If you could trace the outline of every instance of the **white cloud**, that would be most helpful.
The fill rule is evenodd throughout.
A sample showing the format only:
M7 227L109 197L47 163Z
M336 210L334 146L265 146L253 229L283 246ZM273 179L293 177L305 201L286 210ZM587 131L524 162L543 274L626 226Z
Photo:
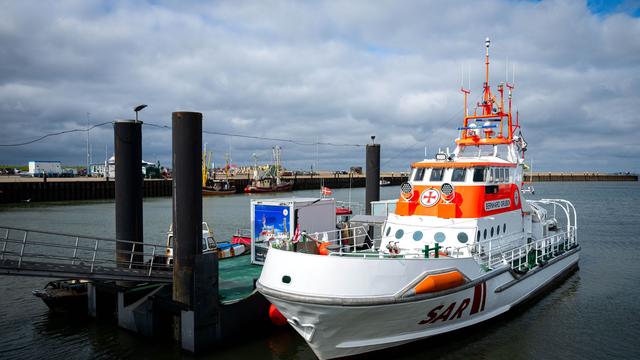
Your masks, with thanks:
M375 134L382 145L383 164L390 169L402 169L422 156L426 145L430 152L452 145L462 116L462 96L459 91L461 64L470 68L472 87L471 104L479 95L483 74L484 36L492 36L491 84L504 80L505 58L517 65L515 101L531 151L540 170L640 171L639 163L627 155L638 148L635 134L640 86L640 19L621 13L593 15L582 1L543 1L539 2L492 0L481 3L399 2L200 2L105 3L77 1L26 1L6 3L0 16L0 123L3 129L0 143L32 138L44 132L85 126L87 111L95 123L133 116L132 108L139 103L150 104L140 115L145 122L169 125L172 111L182 110L203 111L205 118L204 129L261 136L362 144ZM76 134L34 144L27 148L1 148L0 163L20 164L47 154L70 164L84 164L84 138ZM274 142L204 135L204 139L217 153L232 150L234 161L247 164L253 152L263 153L266 160ZM320 146L321 167L345 168L364 163L364 148ZM157 157L166 164L170 161L170 131L144 127L143 157ZM285 166L307 168L315 158L315 148L284 143ZM91 132L94 147L102 155L105 144L113 148L110 126ZM558 153L570 153L578 147L580 153L558 159Z

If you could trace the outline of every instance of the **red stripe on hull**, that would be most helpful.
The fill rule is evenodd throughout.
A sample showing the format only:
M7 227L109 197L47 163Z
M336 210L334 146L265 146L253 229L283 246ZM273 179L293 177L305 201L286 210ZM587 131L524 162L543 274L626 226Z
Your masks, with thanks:
M472 306L470 314L471 316L479 311L482 300L482 283L480 284L475 285L474 289L474 293Z

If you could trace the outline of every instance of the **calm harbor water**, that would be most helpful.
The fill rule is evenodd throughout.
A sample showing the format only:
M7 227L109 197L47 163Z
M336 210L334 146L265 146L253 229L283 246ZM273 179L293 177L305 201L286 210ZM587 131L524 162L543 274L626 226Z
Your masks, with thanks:
M640 182L593 183L537 183L534 198L564 198L573 202L578 212L578 238L582 246L579 271L534 302L496 320L462 331L375 354L378 358L431 359L583 359L640 358L640 285ZM174 344L145 339L120 329L113 323L74 318L50 313L45 305L31 294L31 290L43 287L49 279L0 276L0 359L50 358L55 359L116 358L160 359L181 357L190 358ZM110 237L114 237L114 202L92 202L25 204L0 207L0 225ZM254 358L259 359L314 359L314 355L301 338L291 329L284 328L276 332L253 339L244 339L244 346L224 349L201 358L220 359ZM204 199L203 217L213 228L217 238L228 240L237 227L248 227L250 196L235 195L226 197ZM144 201L144 222L145 242L163 244L171 217L171 198L157 198ZM394 199L399 191L397 187L381 188L381 199ZM333 196L339 200L348 200L348 189L336 189ZM354 189L351 193L354 201L362 201L365 189ZM297 197L318 196L318 191L299 191L291 194Z

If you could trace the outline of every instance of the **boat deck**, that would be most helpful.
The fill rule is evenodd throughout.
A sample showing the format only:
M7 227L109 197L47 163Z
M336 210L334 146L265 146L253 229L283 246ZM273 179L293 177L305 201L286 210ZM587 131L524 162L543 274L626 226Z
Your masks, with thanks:
M219 290L219 297L222 302L229 302L244 298L254 291L254 281L259 278L262 270L262 266L250 264L251 256L246 255L219 261L219 277L220 281Z

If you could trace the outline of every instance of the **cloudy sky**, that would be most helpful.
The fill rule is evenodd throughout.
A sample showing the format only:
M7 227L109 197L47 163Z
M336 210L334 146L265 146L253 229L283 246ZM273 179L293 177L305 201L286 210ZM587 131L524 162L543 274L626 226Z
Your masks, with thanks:
M150 106L139 114L144 122L170 126L172 111L186 110L203 112L205 130L255 136L348 144L365 144L373 134L381 145L383 170L405 170L410 162L424 158L425 146L431 156L440 147L453 146L463 111L463 99L459 91L462 65L470 70L472 101L480 97L485 36L492 38L491 84L505 80L506 61L516 66L514 101L530 148L527 155L538 171L640 171L639 111L640 105L640 6L638 1L448 1L336 1L329 2L247 1L128 1L3 1L0 16L0 145L28 141L48 133L86 127L87 118L91 125L134 116L133 106L143 103ZM252 152L265 162L271 157L271 146L282 145L285 167L306 170L316 161L316 146L204 134L203 138L219 162L229 150L235 164L250 164ZM71 166L86 163L86 134L77 132L49 138L27 146L0 146L0 164L25 164L30 160L60 160ZM364 163L364 147L319 145L318 156L321 169L343 169ZM171 131L147 126L143 128L143 159L170 165ZM90 131L93 160L97 163L113 150L113 129L108 125Z

